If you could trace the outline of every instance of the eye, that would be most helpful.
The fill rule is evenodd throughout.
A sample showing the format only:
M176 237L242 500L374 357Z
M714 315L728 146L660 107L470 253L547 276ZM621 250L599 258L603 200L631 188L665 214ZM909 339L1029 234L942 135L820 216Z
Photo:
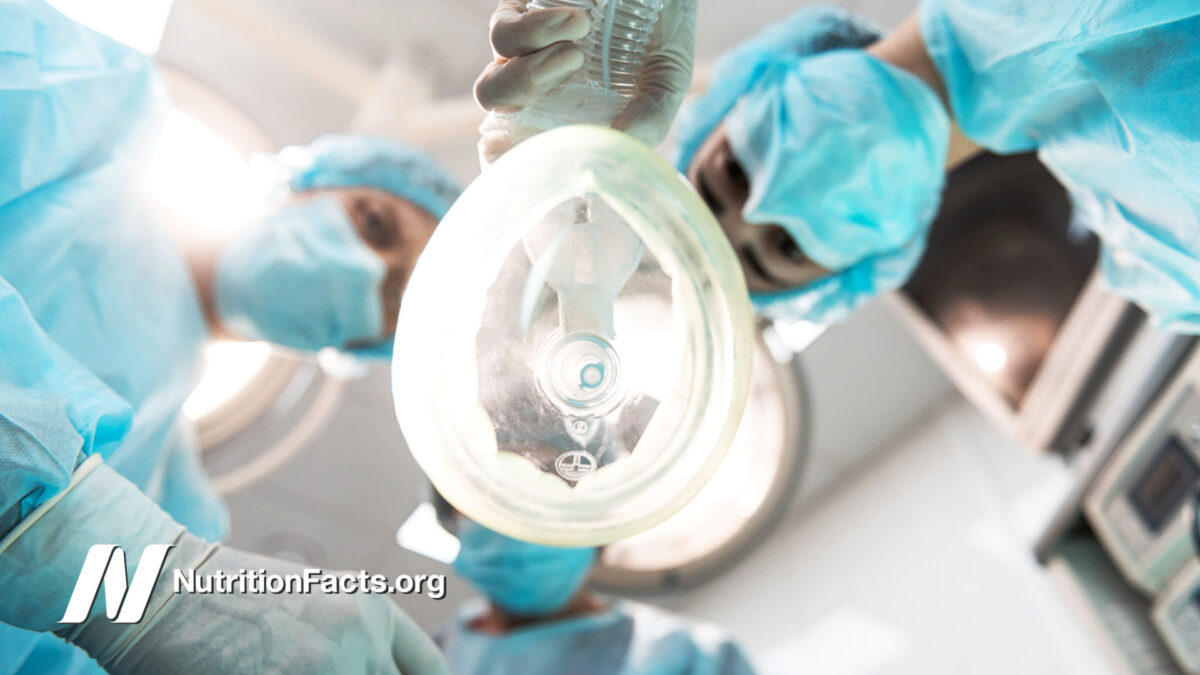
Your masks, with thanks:
M790 262L798 264L805 263L807 259L803 251L790 235L783 230L779 230L776 236L777 240L777 247L780 253Z
M725 175L731 186L740 191L748 191L750 186L748 178L740 164L730 151L726 151L723 160L723 168Z
M366 217L366 227L368 236L374 239L382 237L385 233L386 226L382 218L379 214L373 212L369 212Z
M394 219L387 209L379 205L368 202L362 207L362 236L367 243L376 247L385 248L391 246L395 237L395 226Z

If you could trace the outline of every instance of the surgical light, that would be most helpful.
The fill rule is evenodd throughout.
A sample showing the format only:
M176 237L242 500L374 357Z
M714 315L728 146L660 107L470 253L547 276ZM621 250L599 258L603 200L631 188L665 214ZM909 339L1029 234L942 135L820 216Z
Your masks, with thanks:
M266 188L263 174L255 169L247 153L236 147L213 128L177 107L169 112L144 181L144 187L157 203L168 210L186 229L190 239L210 242L222 240L262 212Z
M218 242L259 213L262 207L264 190L245 148L240 148L213 127L176 106L169 111L158 143L141 187L155 205L163 210L167 224L176 230L183 246L199 246ZM193 422L213 413L257 378L271 357L271 347L264 343L234 342L214 342L206 347L205 370L196 388L183 405L184 414ZM177 82L177 77L168 71L168 83Z
M95 0L49 0L49 4L70 18L96 31L149 55L157 52L172 6L172 0L106 0L102 2Z
M998 373L1004 369L1008 360L1007 350L997 342L991 341L980 341L970 347L971 355L980 369L987 373Z
M604 588L622 591L675 589L697 584L731 567L763 540L782 515L798 485L806 447L809 422L802 372L792 353L774 357L766 339L762 339L756 351L749 400L735 439L716 473L693 500L675 514L654 528L603 547L592 581Z
M206 365L203 376L183 406L184 415L192 420L198 420L211 413L254 380L271 356L270 344L262 343L248 343L221 341L209 344L206 348L205 361Z

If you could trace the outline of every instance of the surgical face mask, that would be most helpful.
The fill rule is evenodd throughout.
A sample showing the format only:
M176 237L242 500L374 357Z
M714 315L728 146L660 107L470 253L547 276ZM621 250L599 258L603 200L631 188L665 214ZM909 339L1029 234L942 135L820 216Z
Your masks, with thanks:
M465 579L493 603L514 616L533 617L550 615L566 606L584 583L596 559L596 548L562 548L545 546L519 541L494 532L464 517L457 528L461 547L453 566L454 571Z
M221 319L238 335L307 351L381 339L383 328L381 286L386 270L383 261L361 241L345 210L335 198L328 196L283 207L263 219L227 246L218 263L216 278L216 302Z
M845 16L802 11L789 20L787 30L766 32L720 60L714 90L680 114L680 166L689 166L720 123L748 188L738 220L766 229L781 228L795 246L783 249L826 273L807 279L773 273L754 277L785 276L797 285L760 283L752 297L758 312L770 318L826 324L841 321L869 300L905 282L923 253L925 231L935 215L943 182L949 120L936 94L916 78L857 49L808 54L815 46L792 43L791 38L818 37L829 27L842 25L851 47L870 39L870 31L854 27ZM743 255L743 261L771 273L775 268Z

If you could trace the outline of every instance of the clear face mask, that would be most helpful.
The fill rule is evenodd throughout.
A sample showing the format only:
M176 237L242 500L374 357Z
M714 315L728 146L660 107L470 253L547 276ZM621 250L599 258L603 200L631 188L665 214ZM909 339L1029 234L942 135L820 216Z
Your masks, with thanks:
M745 404L752 361L752 319L743 277L731 248L708 209L679 175L654 152L622 133L579 125L542 133L512 150L470 186L441 223L410 280L399 319L393 364L394 400L399 421L413 455L440 492L463 513L490 528L516 538L553 545L588 546L604 544L651 527L683 506L712 474L732 439Z

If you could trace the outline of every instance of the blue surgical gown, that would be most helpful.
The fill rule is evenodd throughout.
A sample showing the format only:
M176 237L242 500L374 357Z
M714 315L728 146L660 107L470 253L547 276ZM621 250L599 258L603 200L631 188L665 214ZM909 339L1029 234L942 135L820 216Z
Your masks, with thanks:
M226 533L227 514L202 473L191 427L180 408L199 377L207 329L187 266L171 235L150 217L137 186L160 129L166 102L159 75L148 58L70 21L42 2L0 0L0 528L3 532L65 486L75 466L95 451L195 534L217 541ZM101 672L85 655L52 635L33 633L0 623L0 672ZM0 589L1 596L21 589Z
M1200 3L1195 0L1081 0L1070 2L995 0L923 0L918 12L922 37L945 84L953 114L966 135L984 147L1003 153L1035 151L1069 191L1080 222L1094 230L1103 242L1101 269L1108 287L1146 308L1159 327L1200 334Z
M535 624L515 629L503 635L490 635L473 631L468 624L486 608L482 601L466 603L454 621L436 637L452 672L458 675L557 675L565 672L574 675L753 675L753 666L738 645L716 626L695 623L655 608L633 602L618 600L602 613Z

